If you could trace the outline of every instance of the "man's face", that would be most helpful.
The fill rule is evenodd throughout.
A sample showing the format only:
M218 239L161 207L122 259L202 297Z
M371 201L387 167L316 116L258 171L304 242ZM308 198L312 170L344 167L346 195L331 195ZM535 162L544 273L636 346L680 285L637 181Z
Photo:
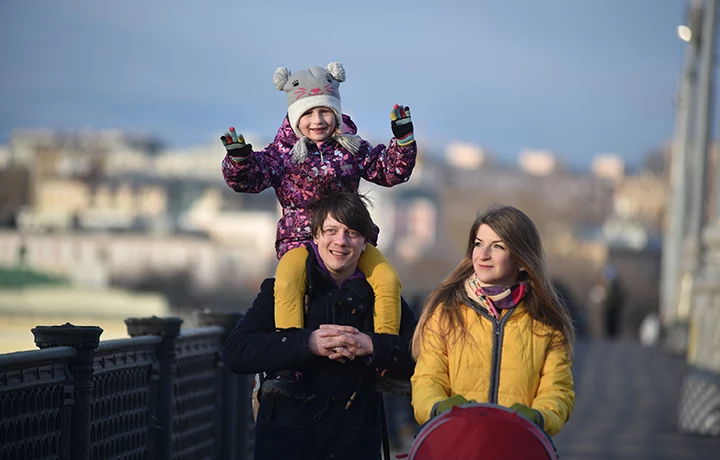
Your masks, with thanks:
M364 237L357 231L349 228L335 219L332 214L328 214L318 235L315 235L314 240L318 247L320 257L323 261L333 279L339 284L344 283L357 269L358 261L365 247L366 242Z

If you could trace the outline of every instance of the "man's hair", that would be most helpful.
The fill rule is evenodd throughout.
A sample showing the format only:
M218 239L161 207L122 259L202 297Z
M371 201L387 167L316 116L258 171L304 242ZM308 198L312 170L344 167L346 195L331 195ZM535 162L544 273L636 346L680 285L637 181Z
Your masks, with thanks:
M312 235L316 236L321 234L323 225L329 214L339 222L345 225L350 229L358 232L369 242L372 238L374 225L367 207L368 199L363 195L357 192L340 192L331 194L327 197L311 203L308 208L311 213L310 223Z

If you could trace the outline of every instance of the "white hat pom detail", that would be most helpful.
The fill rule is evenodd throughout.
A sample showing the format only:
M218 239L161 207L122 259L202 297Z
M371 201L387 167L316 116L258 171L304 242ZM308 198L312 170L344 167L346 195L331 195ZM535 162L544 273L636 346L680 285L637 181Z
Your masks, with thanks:
M288 80L291 74L290 70L284 67L279 67L274 71L273 76L273 82L275 86L278 90L283 91L284 87Z
M340 82L344 82L346 77L345 76L345 70L342 64L338 62L330 62L327 67L327 69L331 75L334 79Z

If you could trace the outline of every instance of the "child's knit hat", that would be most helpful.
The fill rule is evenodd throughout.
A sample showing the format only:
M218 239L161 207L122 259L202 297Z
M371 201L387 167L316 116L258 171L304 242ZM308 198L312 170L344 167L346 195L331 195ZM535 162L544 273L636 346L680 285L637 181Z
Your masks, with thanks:
M276 69L273 75L273 81L277 89L287 93L288 107L288 117L292 128L299 139L298 143L293 148L293 158L300 163L307 157L307 138L300 133L298 126L300 117L307 111L313 108L322 106L330 108L334 111L337 123L336 131L333 138L352 153L357 153L360 146L360 141L359 137L343 133L343 124L339 84L345 80L345 71L343 65L337 62L331 62L326 69L319 67L314 67L292 74L289 69L282 67Z

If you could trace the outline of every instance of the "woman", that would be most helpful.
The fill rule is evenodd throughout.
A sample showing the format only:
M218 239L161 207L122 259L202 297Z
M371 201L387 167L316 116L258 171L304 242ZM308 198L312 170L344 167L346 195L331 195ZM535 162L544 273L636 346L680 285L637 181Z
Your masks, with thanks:
M571 367L574 332L570 316L557 297L548 275L541 241L537 229L528 216L514 207L505 206L490 210L476 219L471 228L465 256L456 269L429 295L413 338L412 352L418 363L412 379L412 403L417 421L423 425L432 417L455 406L471 401L492 403L509 407L530 419L552 436L557 433L568 419L574 404L574 388Z

